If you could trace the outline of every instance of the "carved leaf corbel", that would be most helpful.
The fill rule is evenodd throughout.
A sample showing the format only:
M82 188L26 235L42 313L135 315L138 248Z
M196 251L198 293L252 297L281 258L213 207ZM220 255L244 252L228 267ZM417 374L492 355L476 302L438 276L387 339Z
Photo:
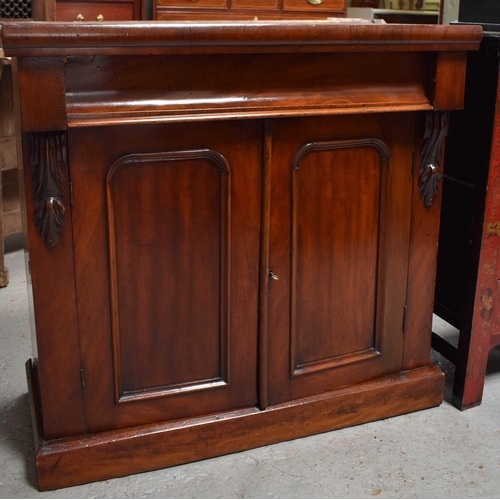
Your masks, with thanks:
M31 135L30 153L30 163L33 169L34 202L35 206L34 213L37 230L49 248L55 247L58 243L64 227L65 207L63 203L64 193L63 187L64 177L64 171L67 166L67 155L66 132L51 132L35 133Z
M424 141L421 156L421 162L419 172L419 190L420 196L427 208L431 206L439 190L439 185L443 176L441 168L441 164L443 140L447 135L449 128L449 112L429 112L426 117L426 124L424 136Z

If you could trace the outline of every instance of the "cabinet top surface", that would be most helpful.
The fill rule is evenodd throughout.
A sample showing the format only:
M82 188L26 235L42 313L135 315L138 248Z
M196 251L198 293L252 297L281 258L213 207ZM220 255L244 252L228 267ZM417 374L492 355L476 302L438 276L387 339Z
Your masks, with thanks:
M481 26L391 25L353 24L328 21L300 20L296 21L212 21L81 23L67 23L6 21L0 27L1 42L7 56L22 57L49 56L166 54L173 53L308 52L452 51L477 50L482 37Z

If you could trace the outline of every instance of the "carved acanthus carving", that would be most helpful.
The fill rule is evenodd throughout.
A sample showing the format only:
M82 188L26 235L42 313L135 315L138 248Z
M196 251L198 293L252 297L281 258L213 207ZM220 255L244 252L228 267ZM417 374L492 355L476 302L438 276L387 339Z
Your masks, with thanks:
M66 132L53 132L35 133L31 135L30 162L33 169L33 176L36 228L48 247L52 248L56 246L63 231L64 223L65 207L62 200L64 196L63 185L67 159Z
M442 155L443 138L447 135L449 127L449 112L429 112L426 117L426 123L419 175L419 189L420 195L426 207L430 207L439 190L439 184L443 175L440 167Z

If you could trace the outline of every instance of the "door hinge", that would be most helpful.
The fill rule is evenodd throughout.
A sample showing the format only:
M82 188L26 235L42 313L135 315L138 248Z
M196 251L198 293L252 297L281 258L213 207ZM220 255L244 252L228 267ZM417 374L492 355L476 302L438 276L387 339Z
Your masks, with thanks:
M406 305L404 306L403 317L403 334L405 334L407 329L408 310L408 306Z
M70 180L69 184L70 192L70 205L73 206L74 204L74 197L73 184Z
M85 384L84 371L82 367L80 370L81 386L82 390L85 389Z

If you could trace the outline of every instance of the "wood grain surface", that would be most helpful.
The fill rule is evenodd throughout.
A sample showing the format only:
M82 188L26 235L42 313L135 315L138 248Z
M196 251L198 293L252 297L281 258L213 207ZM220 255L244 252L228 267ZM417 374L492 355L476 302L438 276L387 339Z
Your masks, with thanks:
M439 405L442 400L444 376L438 368L431 367L381 378L375 381L344 388L337 391L271 407L264 411L253 408L209 416L187 422L183 420L96 434L81 438L54 443L40 443L36 458L40 490L49 490L151 470L235 452L372 421Z
M420 196L418 167L424 138L422 111L437 113L462 106L464 79L464 51L478 49L481 27L348 25L323 21L232 21L213 22L105 23L2 23L0 35L7 55L20 58L13 64L23 158L25 199L36 334L36 355L30 372L37 430L37 466L42 490L165 467L439 405L444 377L429 361L440 195L427 208Z
M377 25L342 25L327 21L219 21L138 23L42 23L3 22L1 33L2 44L7 56L18 57L51 55L55 56L98 55L132 55L190 53L291 52L296 53L345 51L350 52L406 51L456 51L477 50L482 36L482 28L478 26L396 25L389 26Z

